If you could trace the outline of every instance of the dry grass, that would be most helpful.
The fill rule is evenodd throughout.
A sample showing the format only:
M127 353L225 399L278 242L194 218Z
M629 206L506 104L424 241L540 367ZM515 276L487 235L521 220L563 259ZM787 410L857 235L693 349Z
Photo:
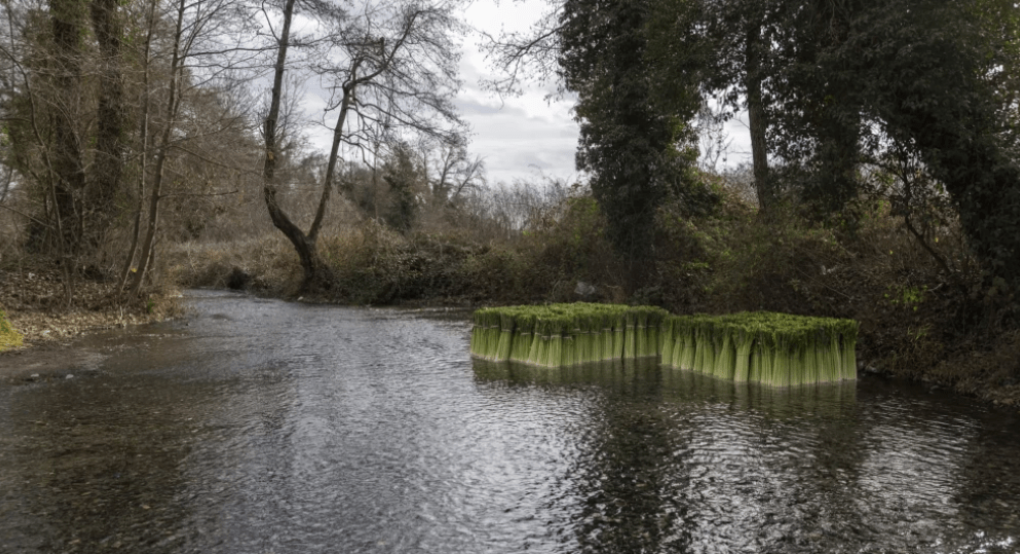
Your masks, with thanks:
M227 288L230 275L237 268L251 276L253 280L252 286L269 294L286 295L294 292L301 279L301 270L298 258L291 244L281 234L275 234L232 241L223 241L202 243L194 241L177 244L167 249L162 259L167 273L184 288Z
M979 319L983 304L967 294L978 272L956 227L945 228L929 243L950 267L948 272L884 205L867 211L852 231L810 223L797 215L795 208L764 221L741 194L727 194L721 209L710 216L690 219L667 206L658 214L655 259L641 266L626 265L605 239L604 222L584 192L547 196L523 190L502 190L503 205L480 198L458 210L438 209L421 213L415 232L404 235L358 212L342 199L336 200L319 241L319 253L338 279L330 301L358 304L412 304L481 305L562 302L581 299L575 292L579 281L595 286L596 292L585 300L658 304L675 313L725 313L752 309L855 319L861 323L860 360L884 372L927 381L1002 403L1020 404L1020 335ZM168 240L158 252L153 296L161 307L169 294L157 292L164 286L227 288L237 270L250 277L246 287L261 294L286 297L296 295L303 275L293 248L254 203L234 215L234 224L210 224L201 239ZM79 283L82 295L69 310L62 302L58 274L53 263L28 257L9 242L0 241L0 304L6 305L16 326L28 331L30 341L148 319L145 300L122 309L102 299L109 286L99 281ZM128 235L112 236L105 251L95 257L100 275L113 273ZM311 199L293 198L290 206L303 217L310 215ZM0 216L0 228L13 222Z

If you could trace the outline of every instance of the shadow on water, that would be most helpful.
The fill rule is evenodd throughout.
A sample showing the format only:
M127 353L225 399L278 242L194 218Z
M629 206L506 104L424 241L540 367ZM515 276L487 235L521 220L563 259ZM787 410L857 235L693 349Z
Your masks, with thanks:
M832 431L855 409L856 384L842 384L783 389L725 382L700 374L660 367L653 359L552 369L509 363L474 362L475 378L484 382L505 382L515 387L558 387L590 389L605 397L594 416L597 439L587 442L590 449L582 458L576 494L585 501L570 523L577 540L577 552L684 552L708 550L757 552L777 548L785 541L794 541L793 527L780 521L791 507L807 518L808 511L796 506L800 500L791 497L780 472L773 467L790 467L789 460L772 459L765 427L786 424L798 429L803 418L816 418L822 425L816 429L821 437L845 437L845 433ZM818 450L853 450L824 441ZM839 463L853 466L844 455Z
M50 387L37 387L6 396L4 437L0 442L4 457L0 467L0 540L6 552L59 552L105 548L141 552L178 552L188 538L177 533L188 516L187 505L177 501L187 488L183 471L197 441L208 440L204 404L213 399L208 383L160 385L159 380L148 379L144 386L96 377Z

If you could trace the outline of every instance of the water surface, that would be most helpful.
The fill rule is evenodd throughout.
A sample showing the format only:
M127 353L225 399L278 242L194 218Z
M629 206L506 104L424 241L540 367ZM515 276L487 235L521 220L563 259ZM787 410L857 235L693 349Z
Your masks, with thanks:
M190 320L94 337L68 352L67 371L75 377L0 385L0 552L291 553L433 553L1020 552L1020 421L1013 413L871 377L854 384L784 391L729 384L644 362L555 371L471 362L468 354L469 324L464 314L438 318L437 313L310 306L222 293L192 292Z

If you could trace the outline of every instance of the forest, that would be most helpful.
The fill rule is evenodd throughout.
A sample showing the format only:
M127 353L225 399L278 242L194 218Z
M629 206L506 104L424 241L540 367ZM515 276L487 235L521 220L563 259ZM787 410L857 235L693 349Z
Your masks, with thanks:
M513 94L532 82L554 83L564 97L577 98L573 114L580 127L576 183L548 177L502 184L487 180L484 160L470 151L470 131L455 107L460 39L470 30L460 0L2 0L0 55L0 309L29 344L91 328L170 317L180 311L177 290L194 287L234 288L271 296L359 305L485 305L583 300L655 305L682 314L763 310L858 320L860 369L911 378L1003 403L1020 404L1020 5L1011 0L549 0L531 31L486 37L484 46L500 77L486 84L494 94ZM720 164L726 121L747 114L752 162L738 167ZM308 86L322 91L331 149L313 148L299 101Z

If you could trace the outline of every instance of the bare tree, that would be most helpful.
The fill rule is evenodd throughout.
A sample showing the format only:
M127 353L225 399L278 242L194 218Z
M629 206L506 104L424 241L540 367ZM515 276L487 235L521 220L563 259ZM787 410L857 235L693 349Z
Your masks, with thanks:
M488 59L499 72L499 76L484 83L487 88L500 95L520 93L522 84L526 81L545 82L558 79L561 23L565 0L551 0L544 5L544 10L526 32L504 32L497 36L482 32L484 39L482 46Z
M329 50L312 67L331 94L327 103L327 114L334 113L333 138L322 185L320 200L314 219L306 232L284 211L279 202L280 185L277 181L279 137L277 128L289 47L292 43L291 28L296 1L287 0L283 7L281 32L275 37L278 49L269 109L263 127L265 144L264 197L272 222L292 243L299 256L304 273L302 290L321 290L333 286L333 276L317 254L316 245L333 189L341 144L363 150L371 147L373 134L383 129L396 140L401 133L414 132L446 137L450 135L448 128L461 123L450 101L459 84L457 77L457 51L453 36L463 30L455 15L458 3L441 0L368 0L346 14L315 12L328 33L320 43Z
M702 104L697 116L696 122L698 134L700 155L699 164L701 170L712 173L717 173L720 159L725 163L729 149L733 141L727 134L725 128L725 123L731 116L730 112L717 101L714 106L706 100Z
M132 237L130 246L125 256L120 276L118 288L122 289L126 286L134 261L139 242L145 201L147 169L147 163L149 156L149 137L150 109L151 103L149 98L153 33L154 33L158 0L149 0L145 17L145 35L141 52L142 75L140 104L141 108L138 151L139 155L140 167L137 185L137 205L133 220Z
M159 220L159 205L164 196L163 190L167 163L172 151L185 149L189 133L178 136L182 101L188 93L217 82L222 75L247 64L251 52L238 37L243 35L246 14L241 3L233 0L175 0L173 13L174 29L169 40L170 59L167 88L160 122L161 126L155 149L151 188L149 195L145 236L138 259L138 269L131 287L136 293L141 290L147 270L151 267ZM219 120L207 132L215 133Z
M15 161L23 173L42 186L43 218L27 216L35 227L49 232L54 241L63 276L63 285L66 301L69 305L74 295L72 250L74 234L71 229L74 210L73 194L67 179L62 170L74 169L73 160L80 154L74 141L61 141L68 136L74 137L75 133L65 127L70 123L66 117L56 123L57 128L63 127L53 145L44 138L45 115L41 105L45 102L37 90L37 77L25 61L31 57L29 48L25 46L27 33L23 25L27 9L16 10L11 2L4 2L6 42L0 48L4 62L4 119L19 124L6 127L15 150L5 162ZM70 95L76 98L78 74L72 71L71 79L74 88ZM67 79L66 66L54 72L58 79ZM61 91L56 97L66 99L68 91ZM18 110L16 98L24 105ZM71 175L77 179L78 173L75 169ZM69 62L73 70L76 62ZM66 152L69 146L73 152Z
M419 148L424 175L430 190L432 202L441 207L453 207L462 199L462 195L469 190L484 186L485 182L485 162L480 156L470 157L467 148L466 139L462 136L450 143L423 141Z

